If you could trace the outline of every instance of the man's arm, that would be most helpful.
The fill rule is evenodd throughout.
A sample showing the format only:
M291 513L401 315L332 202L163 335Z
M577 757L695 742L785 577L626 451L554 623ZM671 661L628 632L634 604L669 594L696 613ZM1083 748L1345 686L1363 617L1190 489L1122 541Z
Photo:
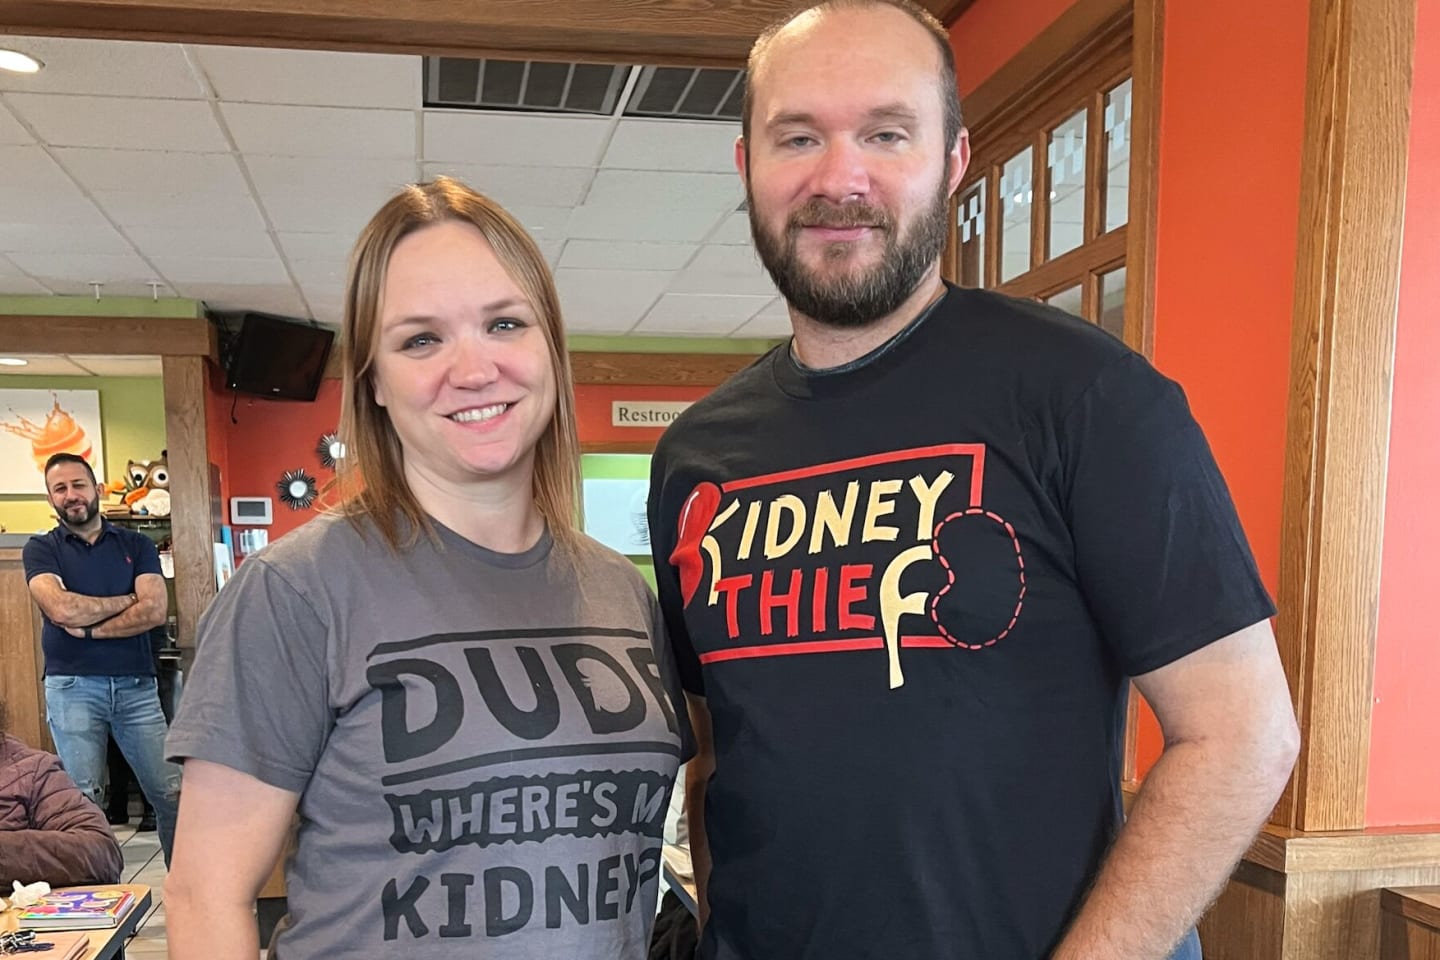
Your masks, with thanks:
M137 602L137 594L129 593L120 596L94 597L66 590L59 576L52 573L38 573L29 579L28 586L32 596L47 618L58 626L83 633L84 628L108 619L128 609Z
M134 637L166 622L168 610L168 597L163 577L156 574L142 574L136 577L135 586L136 602L119 614L94 626L90 634L93 639L109 639ZM72 635L83 636L85 631L68 628Z
M696 892L699 925L703 927L709 916L708 889L711 861L705 825L705 799L708 782L715 768L711 722L706 697L687 693L686 698L691 725L696 745L696 754L686 764L685 793L686 821Z
M1268 621L1250 626L1134 680L1155 711L1165 736L1165 751L1149 775L1074 924L1054 954L1052 960L1164 960L1218 894L1236 864L1272 810L1288 778L1298 752L1299 738L1287 683Z

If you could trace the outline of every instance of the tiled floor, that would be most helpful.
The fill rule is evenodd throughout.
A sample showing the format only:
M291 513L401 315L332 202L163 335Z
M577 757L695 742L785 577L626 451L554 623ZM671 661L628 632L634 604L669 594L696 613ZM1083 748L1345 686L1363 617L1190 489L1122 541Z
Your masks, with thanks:
M164 960L167 955L165 912L163 901L163 885L165 869L157 832L138 833L135 829L136 819L132 818L130 825L114 827L114 833L122 848L125 866L122 878L124 882L145 884L151 888L152 904L150 911L142 920L136 934L126 946L125 955L128 960Z

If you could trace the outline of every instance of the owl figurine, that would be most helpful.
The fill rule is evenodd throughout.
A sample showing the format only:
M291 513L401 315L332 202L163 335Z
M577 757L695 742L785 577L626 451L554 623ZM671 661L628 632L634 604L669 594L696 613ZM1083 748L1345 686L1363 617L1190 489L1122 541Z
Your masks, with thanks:
M169 517L171 510L168 467L165 450L160 458L155 460L137 461L132 460L127 463L123 499L133 513L156 517Z

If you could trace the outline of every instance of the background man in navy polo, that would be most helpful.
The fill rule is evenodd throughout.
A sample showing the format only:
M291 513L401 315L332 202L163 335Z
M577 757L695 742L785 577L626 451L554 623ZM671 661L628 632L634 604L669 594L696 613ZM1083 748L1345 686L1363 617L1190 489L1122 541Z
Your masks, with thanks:
M180 779L179 768L164 759L165 719L158 694L149 631L166 621L168 598L155 545L144 535L109 524L100 514L100 499L93 471L85 459L69 454L55 454L45 465L46 494L60 521L54 531L30 538L22 554L30 591L44 615L43 637L47 719L58 754L81 790L95 801L106 760L107 737L114 737L156 813L162 847L168 865L173 840Z

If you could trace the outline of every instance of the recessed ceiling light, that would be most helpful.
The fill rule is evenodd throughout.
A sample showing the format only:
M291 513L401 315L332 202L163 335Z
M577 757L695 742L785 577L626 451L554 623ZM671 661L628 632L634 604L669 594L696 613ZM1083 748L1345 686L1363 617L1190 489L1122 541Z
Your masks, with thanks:
M31 74L36 73L44 66L43 62L33 57L15 50L0 49L0 69L18 73Z
M28 361L24 359L11 357L0 357L0 366L5 366L16 367L28 365Z

